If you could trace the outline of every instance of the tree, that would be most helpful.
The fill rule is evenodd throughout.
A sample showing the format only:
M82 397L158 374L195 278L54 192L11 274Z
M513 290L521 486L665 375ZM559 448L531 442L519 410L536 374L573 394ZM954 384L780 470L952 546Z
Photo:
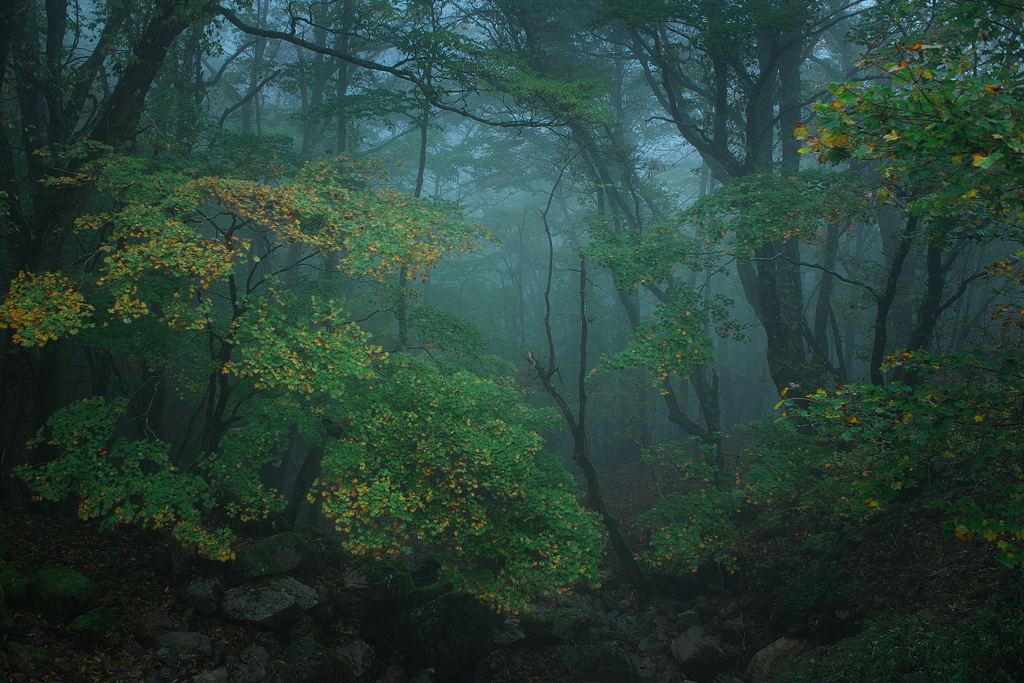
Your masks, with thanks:
M801 69L812 49L830 29L851 17L848 7L838 8L797 2L766 5L759 2L728 3L711 0L693 4L670 3L643 5L613 2L603 4L604 39L629 53L665 117L683 139L700 153L712 176L723 184L752 176L793 175L798 169L796 147L788 137L799 118L804 96ZM776 388L821 386L830 377L827 340L812 336L821 328L805 323L800 242L794 234L784 240L776 233L769 233L734 263L745 294L766 334L768 363Z
M136 136L145 98L174 40L190 26L210 19L209 11L199 3L163 0L139 9L118 3L101 4L91 9L97 21L82 7L74 17L68 2L47 3L44 12L33 2L5 3L0 20L0 58L3 62L3 86L12 88L16 98L1 110L3 135L0 145L0 190L3 194L3 235L11 272L24 272L26 280L47 281L62 267L63 249L93 192L100 162L111 151L128 143ZM0 439L4 453L2 474L6 485L13 467L27 463L26 442L42 422L48 397L43 394L44 352L40 347L19 348L12 336L17 332L8 332L2 369L0 401L6 407L0 422Z
M930 347L940 315L966 294L970 284L986 275L980 269L962 276L954 291L946 292L953 264L973 244L1019 237L1021 170L1024 137L1015 122L1016 99L1012 92L1021 78L1007 60L1021 52L1020 18L1010 7L967 2L940 9L910 3L892 15L885 6L875 9L876 24L870 25L864 40L876 39L880 31L893 31L892 22L898 24L904 36L868 55L864 62L887 76L882 84L840 84L832 87L833 104L815 106L817 131L812 134L803 126L796 133L823 163L859 160L875 163L881 186L874 196L881 202L902 205L909 214L879 307L872 356L872 379L876 385L882 382L880 367L885 347L884 315L892 301L892 291L916 232L924 233L926 282L905 347L910 352ZM896 377L911 382L913 377L899 370Z

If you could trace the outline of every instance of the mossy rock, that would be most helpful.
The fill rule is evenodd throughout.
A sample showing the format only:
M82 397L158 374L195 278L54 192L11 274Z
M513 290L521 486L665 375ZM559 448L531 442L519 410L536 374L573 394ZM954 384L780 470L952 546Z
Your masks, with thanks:
M60 619L72 619L96 607L101 591L99 586L89 578L66 567L55 565L45 566L34 573L29 580L28 591L33 608L48 617Z
M16 642L8 642L7 647L8 660L11 669L33 678L42 678L49 668L50 662L49 656L41 650L30 645Z
M398 646L416 662L430 668L441 678L457 674L487 655L493 647L492 626L492 613L475 598L461 593L450 591L422 605L402 613L398 620Z
M17 607L26 603L28 598L27 581L22 575L9 565L0 566L0 588L5 596L5 600L0 600L0 605L6 605L12 607Z
M537 611L527 614L520 620L520 625L528 640L534 643L544 645L561 645L583 642L587 635L590 625L590 616L582 610L574 608L556 608L547 610Z
M609 642L587 648L582 654L578 667L582 679L599 683L642 683L641 676L624 649L616 643Z
M359 625L371 619L374 611L368 602L357 596L344 591L338 591L330 595L330 604L336 618L339 623L350 626Z
M414 592L413 580L407 571L393 562L366 557L362 557L351 561L346 568L346 573L351 578L345 589L369 602L390 603L403 601Z
M244 546L238 550L231 572L241 581L287 573L295 573L301 575L315 573L318 561L315 545L309 537L301 534L286 532L265 538Z
M442 564L434 554L428 554L411 568L410 573L416 586L427 586L437 582Z
M437 582L426 586L415 589L413 593L408 597L403 607L404 611L410 611L426 604L452 591L453 587L447 582Z
M840 535L835 532L824 532L807 538L801 548L800 553L806 556L816 558L821 558L831 553L840 539Z
M70 625L71 629L79 633L87 639L100 644L113 644L119 640L123 632L122 624L110 611L103 607L99 607L75 618Z
M282 654L282 659L290 665L297 681L301 683L356 683L356 678L347 661L339 655L310 637L302 637L292 642Z

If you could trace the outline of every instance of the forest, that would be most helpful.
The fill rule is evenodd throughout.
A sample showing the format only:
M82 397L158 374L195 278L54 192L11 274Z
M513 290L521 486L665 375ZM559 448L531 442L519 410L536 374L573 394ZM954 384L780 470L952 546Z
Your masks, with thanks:
M1024 5L1015 0L424 0L10 0L0 13L0 681L530 682L1011 681L1024 679L1024 629L1019 618L1024 546L1024 71ZM238 611L243 592L254 603L287 602L275 615Z

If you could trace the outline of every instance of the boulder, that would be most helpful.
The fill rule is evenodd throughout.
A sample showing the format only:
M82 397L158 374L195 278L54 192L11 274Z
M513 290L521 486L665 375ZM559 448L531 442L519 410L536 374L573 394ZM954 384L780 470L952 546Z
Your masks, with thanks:
M526 614L520 621L520 625L528 641L532 643L547 645L561 645L582 642L587 635L590 624L590 616L582 610L575 608L553 608L555 609L539 610Z
M223 612L230 618L273 628L286 628L300 619L320 604L320 597L314 589L291 577L286 576L265 581L259 584L241 586L226 592L222 604Z
M303 617L290 626L287 631L287 638L289 641L304 637L309 637L323 644L328 644L331 639L323 630L313 617L308 615Z
M229 665L232 670L231 683L296 683L296 677L291 666L281 660L271 660L270 656L266 649L259 645L249 645L238 656L238 660L233 664L229 661Z
M408 676L404 670L396 664L390 664L382 676L377 679L374 683L408 683Z
M641 683L641 676L624 649L616 643L606 643L584 649L577 666L579 679L599 683Z
M337 651L340 656L346 660L355 676L360 677L367 673L373 666L375 662L376 653L371 645L365 641L357 638Z
M437 676L441 678L459 673L489 653L493 645L491 619L491 611L474 598L457 592L449 592L424 604L399 615L396 631L398 645L413 661L433 669Z
M299 683L291 665L282 660L274 660L269 662L263 675L257 679L251 679L245 678L237 679L237 683Z
M729 656L722 648L716 639L699 626L692 626L670 644L670 648L673 656L679 664L683 672L689 676L700 678L713 673L727 662Z
M660 654L669 646L669 639L660 632L654 632L640 639L638 644L638 648L641 653L648 656L654 656Z
M746 668L746 678L752 683L771 683L780 664L800 653L804 647L804 642L798 639L782 637L754 654Z
M370 619L373 613L373 609L367 601L353 594L343 591L338 591L330 595L330 604L336 618L340 623L348 625L358 625Z
M230 683L230 673L228 667L221 667L202 673L198 674L192 679L192 683Z
M746 635L746 627L742 618L737 617L728 620L721 624L718 630L721 635L723 641L735 645L739 645L743 643Z
M212 615L219 611L224 593L224 589L220 581L215 578L197 580L187 583L181 588L180 593L183 599L195 612L206 615Z
M50 618L70 620L98 606L98 599L101 592L99 586L90 579L66 567L58 565L49 565L41 568L29 578L28 593L34 609Z
M693 610L688 610L681 613L677 616L675 624L676 628L679 632L684 632L694 626L701 626L703 622L697 611Z
M258 540L239 549L232 567L232 575L243 581L289 573L307 574L315 571L317 563L316 548L309 537L291 532L286 532Z
M212 641L208 636L197 632L169 632L160 637L157 648L165 654L175 653L179 657L189 657L208 658L213 654Z
M30 645L14 642L7 642L7 658L11 671L20 673L32 678L40 678L44 677L50 664L50 659L44 652Z
M25 603L28 599L27 580L11 566L0 566L0 589L5 597L0 604L15 607L19 606Z
M106 644L113 643L119 640L123 632L123 628L120 622L110 611L103 607L99 607L75 618L70 625L71 630L79 633L87 639L99 644Z
M347 583L345 590L369 602L384 603L394 603L401 602L414 592L414 586L412 578L408 572L393 562L366 557L361 557L350 562L346 568Z
M356 683L356 677L346 661L338 654L310 638L300 638L289 645L285 650L282 656L284 661L290 665L294 673L297 683Z

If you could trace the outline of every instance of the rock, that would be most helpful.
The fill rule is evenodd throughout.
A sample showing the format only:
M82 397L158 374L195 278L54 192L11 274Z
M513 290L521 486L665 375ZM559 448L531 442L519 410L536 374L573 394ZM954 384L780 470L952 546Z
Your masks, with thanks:
M177 628L165 612L158 610L152 610L136 617L130 624L134 636L141 645L148 648L156 648L159 638L164 634Z
M7 642L7 648L8 662L11 669L32 678L42 678L49 667L49 657L42 651L30 645L14 642Z
M441 678L459 673L489 653L493 645L491 619L491 612L474 598L461 593L449 592L420 606L400 614L396 631L399 648L406 652L413 661L433 669L436 675Z
M511 617L506 617L501 628L496 637L498 643L503 646L508 646L517 643L521 643L525 641L526 637L524 632L519 626L519 619Z
M232 567L232 575L242 581L288 573L306 574L315 571L317 563L316 548L309 537L291 532L286 532L258 540L239 549Z
M230 655L227 662L233 669L231 678L234 683L246 683L250 681L263 681L267 676L270 663L270 655L263 646L253 644L248 646L238 654L237 659ZM285 667L289 674L294 679L291 669L285 663Z
M659 654L667 648L669 641L667 637L660 633L654 632L641 639L638 644L638 650L645 655L652 656Z
M372 608L368 602L357 596L343 591L331 594L330 604L338 621L343 624L352 625L357 625L369 620L373 612Z
M384 560L363 557L353 560L346 568L347 583L345 590L369 602L388 603L400 602L409 596L414 590L413 581L409 573L394 563Z
M348 664L341 656L310 638L301 638L288 645L283 654L283 660L291 665L292 670L298 683L356 683L356 678Z
M742 644L745 638L746 629L742 618L737 617L726 621L719 627L718 631L721 635L723 641L732 644L737 645Z
M638 640L637 635L630 631L620 630L611 630L592 627L588 629L587 634L584 640L587 644L592 645L613 641L631 645L637 644Z
M216 669L199 674L193 677L193 683L230 683L230 673L227 667L221 667Z
M597 683L641 683L641 678L638 671L623 648L616 643L606 643L586 648L581 655L577 668L581 680L593 681Z
M98 599L101 591L98 585L90 579L68 568L57 565L47 565L35 572L29 580L28 593L35 609L48 617L60 619L72 619L98 606Z
M390 664L384 673L380 678L376 679L375 683L408 683L408 677L404 670L396 664Z
M0 567L0 589L4 596L3 601L0 601L0 606L4 605L12 607L17 607L25 603L28 599L27 580L11 566L5 566Z
M266 581L260 584L241 586L227 592L224 596L222 606L226 615L233 619L250 622L272 628L286 628L300 619L311 610L320 604L320 598L315 590L293 578L287 576Z
M273 660L267 662L264 666L257 669L244 666L233 672L231 678L231 683L297 683L297 678L290 665L281 660Z
M91 641L102 644L116 642L123 633L123 627L116 617L104 607L99 607L75 618L70 625L71 630L76 631Z
M256 683L298 683L298 679L291 666L283 660L273 660L268 666L266 674Z
M330 640L329 636L325 633L311 616L304 616L288 628L287 637L289 641L304 637L310 637L322 644L328 644Z
M774 678L779 665L803 651L804 645L802 640L782 637L754 654L746 668L745 676L752 683L770 683Z
M577 608L557 608L545 610L539 610L526 614L521 620L520 625L529 642L545 645L562 645L582 642L586 635L590 626L590 618L588 614Z
M159 649L175 652L178 657L194 656L202 658L211 656L213 652L211 639L206 635L196 632L169 632L160 637L158 644Z
M712 674L724 664L729 658L716 639L699 626L692 626L670 644L671 653L686 675L699 678L708 674Z
M220 581L216 578L196 580L186 584L181 588L180 593L183 599L192 609L201 614L212 615L219 611L224 593L224 589Z
M717 675L714 680L715 683L746 683L732 672L725 672Z
M359 677L363 675L372 668L375 660L376 654L372 646L362 639L355 639L347 645L341 648L337 651L340 656L346 660L355 676Z
M434 555L429 554L413 566L410 571L411 576L416 586L425 586L438 582L438 575L442 565Z
M696 610L689 610L679 614L675 623L676 629L683 632L694 626L700 626L704 623Z
M656 628L662 631L671 630L670 627L674 627L674 622L666 617L662 616L655 616L652 621L652 625Z

